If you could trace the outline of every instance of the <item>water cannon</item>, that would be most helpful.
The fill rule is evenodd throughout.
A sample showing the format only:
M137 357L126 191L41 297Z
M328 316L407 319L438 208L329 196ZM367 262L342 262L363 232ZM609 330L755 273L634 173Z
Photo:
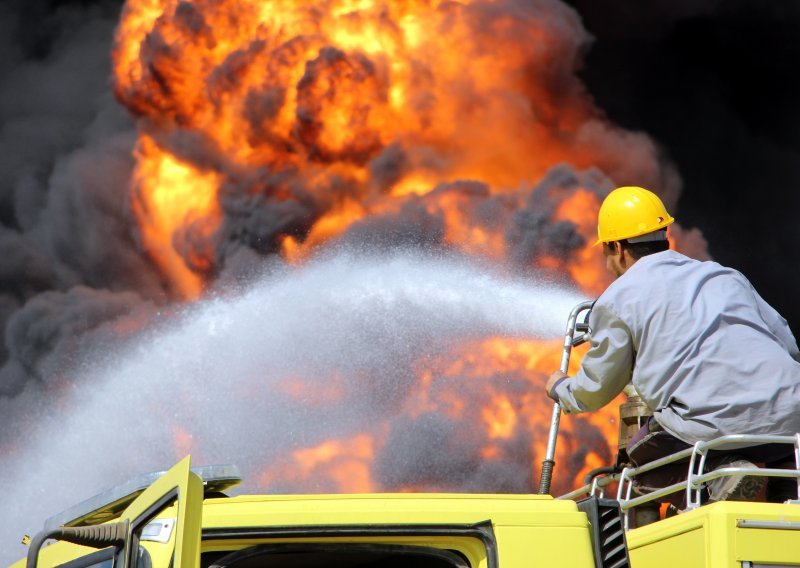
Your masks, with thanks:
M623 390L628 399L619 406L619 421L618 452L616 462L613 466L605 466L592 471L588 477L593 477L598 474L615 472L630 464L626 449L629 441L653 414L631 383ZM569 315L563 344L560 371L566 374L568 370L572 349L590 340L591 332L588 319L595 301L586 301L575 306ZM554 403L545 459L543 461L540 481L539 494L549 494L553 469L555 464L554 457L561 412L560 404Z
M612 465L597 468L588 473L583 483L590 485L596 476L607 474L615 474L632 465L627 454L627 446L630 440L648 420L653 413L636 391L632 384L628 384L623 391L628 399L619 406L619 423L618 450L616 462ZM591 330L587 320L595 301L587 301L579 304L570 312L564 339L560 371L567 374L572 349L588 341L591 335ZM543 461L540 481L539 494L549 494L553 470L555 463L554 457L561 412L560 404L554 404L545 459ZM636 524L648 524L658 517L659 512L658 505L649 503L636 508Z
M573 348L582 344L589 340L591 332L588 322L589 315L594 304L594 300L583 302L574 307L569 315L564 339L560 369L565 375L568 371L571 353ZM555 464L554 458L561 412L561 407L559 403L554 403L545 458L542 463L542 470L540 478L540 485L538 493L544 495L549 494L550 490L553 469Z

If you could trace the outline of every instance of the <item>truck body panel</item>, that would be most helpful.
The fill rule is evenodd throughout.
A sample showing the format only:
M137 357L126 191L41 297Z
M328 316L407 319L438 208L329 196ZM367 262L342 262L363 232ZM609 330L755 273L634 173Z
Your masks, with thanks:
M751 502L720 502L703 506L688 512L628 531L627 539L632 566L694 566L712 568L739 568L748 562L753 565L800 566L800 505Z
M187 459L145 489L131 494L130 502L123 511L118 500L109 503L112 517L105 524L117 523L119 518L132 520L130 536L124 547L139 553L123 554L123 545L99 550L60 541L41 550L38 566L71 568L170 567L205 568L218 561L243 568L259 565L304 567L321 563L349 568L390 558L389 566L411 564L424 567L520 568L535 565L587 568L631 566L635 568L685 566L709 568L800 567L800 507L799 503L721 502L701 506L651 524L623 532L625 503L611 499L580 502L543 495L439 494L248 495L225 497L206 480L209 496L203 497L200 479L190 472ZM102 508L75 518L74 526L90 526L104 516ZM601 542L615 531L619 538L605 551ZM612 527L604 533L590 523ZM605 501L602 515L594 507ZM11 568L23 568L24 559Z

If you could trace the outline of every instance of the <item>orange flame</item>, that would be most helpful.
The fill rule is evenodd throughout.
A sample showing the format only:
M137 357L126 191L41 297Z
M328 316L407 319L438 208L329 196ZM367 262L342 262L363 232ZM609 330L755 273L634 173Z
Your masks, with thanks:
M301 2L240 0L184 2L175 0L132 0L126 5L115 46L115 91L122 102L142 120L142 126L167 153L186 152L186 137L175 133L193 131L200 145L217 154L215 167L226 171L214 180L206 149L194 160L212 199L218 199L221 179L262 168L296 173L320 207L318 215L305 235L278 235L276 248L295 260L366 216L395 211L411 197L428 194L438 183L481 179L493 194L507 194L508 217L520 205L517 195L521 184L537 181L552 165L568 160L578 168L609 161L603 144L579 130L597 114L572 77L570 51L578 49L543 17L513 17L472 2L404 1L387 2L330 0L322 7ZM448 244L499 259L504 255L502 225L486 226L478 216L465 216L459 198L441 195L429 204L444 212ZM376 176L376 168L394 147L400 156L389 174ZM567 26L577 26L574 15L566 11L549 15ZM160 261L170 279L186 280L172 262ZM159 236L162 250L169 248L174 225L165 227ZM575 88L558 91L546 86L558 80L575 83ZM153 153L149 142L140 160ZM333 179L346 195L330 185Z
M276 481L290 480L308 485L319 485L322 479L332 484L325 488L326 491L351 493L375 491L375 487L371 477L370 465L374 457L373 438L367 434L360 434L349 440L337 439L327 441L315 447L295 451L284 461L275 462L261 474L259 481L263 486L268 486Z
M178 425L173 425L171 431L173 438L175 450L175 459L181 459L187 455L194 453L196 441L194 439L193 435L186 429Z
M596 240L597 214L600 204L598 196L584 189L577 189L573 195L563 200L558 207L554 215L554 221L570 221L576 224L579 233L585 240L587 244L593 244ZM593 296L597 296L605 289L609 282L609 277L606 271L604 259L599 250L594 247L587 246L577 251L566 268L574 281L580 285L582 289Z
M203 281L198 273L209 268L209 251L188 251L184 256L177 252L175 244L182 231L191 230L207 238L212 235L220 220L220 212L216 202L216 189L219 182L218 175L212 172L203 172L163 151L149 137L141 137L137 154L138 160L133 182L137 190L133 206L141 227L144 247L153 257L184 298L198 298L202 289Z

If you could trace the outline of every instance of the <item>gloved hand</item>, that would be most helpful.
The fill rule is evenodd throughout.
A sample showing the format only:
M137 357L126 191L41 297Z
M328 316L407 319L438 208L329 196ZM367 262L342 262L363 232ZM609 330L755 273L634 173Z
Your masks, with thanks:
M549 378L545 386L547 396L554 400L554 401L558 402L558 398L554 395L553 390L555 388L556 384L565 379L569 376L559 370L552 373Z

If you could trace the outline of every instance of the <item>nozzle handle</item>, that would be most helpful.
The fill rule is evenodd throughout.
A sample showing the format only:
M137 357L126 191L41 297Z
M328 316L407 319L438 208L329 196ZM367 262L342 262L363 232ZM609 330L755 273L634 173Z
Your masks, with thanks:
M552 473L554 468L555 463L554 460L547 460L547 459L543 461L541 475L540 484L538 494L543 495L549 494L552 477Z
M585 311L591 311L595 301L586 301L575 306L569 314L563 346L560 371L566 374L569 368L569 363L572 347L586 340L589 330L588 322L577 323L578 316ZM545 458L542 463L542 470L540 478L539 494L549 494L555 462L554 458L561 412L560 404L554 403ZM583 335L578 338L581 342L575 343L575 330L583 331Z
M549 494L551 485L552 475L555 463L554 457L560 418L561 412L561 408L559 404L555 402L553 409L547 444L546 456L542 463L542 470L540 478L539 494L544 495Z

